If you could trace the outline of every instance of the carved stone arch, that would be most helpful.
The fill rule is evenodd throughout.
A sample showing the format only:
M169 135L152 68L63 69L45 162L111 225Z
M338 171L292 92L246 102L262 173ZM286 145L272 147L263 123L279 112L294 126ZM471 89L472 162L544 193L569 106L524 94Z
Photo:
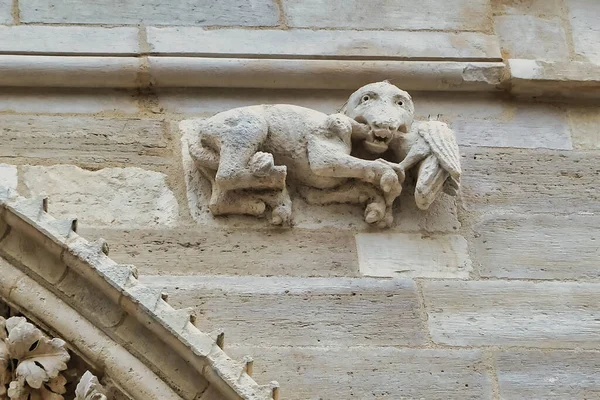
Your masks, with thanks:
M117 264L107 256L108 247L104 241L91 243L76 234L77 220L57 220L48 214L48 200L43 198L25 199L0 187L0 298L21 312L48 333L64 339L71 349L133 399L238 400L265 400L278 398L278 386L275 382L261 387L250 377L252 361L247 359L238 362L231 359L223 352L223 332L203 333L194 326L195 317L191 310L175 310L167 302L168 295L143 285L138 281L136 267Z

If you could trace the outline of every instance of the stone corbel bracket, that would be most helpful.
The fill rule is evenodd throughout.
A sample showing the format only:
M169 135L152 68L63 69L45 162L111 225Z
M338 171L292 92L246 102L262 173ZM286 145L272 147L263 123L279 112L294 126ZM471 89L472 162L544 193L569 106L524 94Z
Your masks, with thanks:
M109 246L103 241L89 242L76 233L77 224L75 219L59 220L48 214L48 202L46 198L25 199L0 186L0 253L10 264L18 266L20 278L8 289L8 280L0 284L0 295L10 303L18 295L17 282L33 280L62 300L99 329L134 355L164 381L157 385L170 385L169 394L147 396L143 399L186 399L224 398L234 400L258 400L279 399L279 388L276 382L260 387L251 377L252 361L248 358L236 363L223 352L223 333L219 331L208 335L194 326L195 316L190 309L176 310L167 303L167 294L145 286L138 281L136 267L118 264L107 256ZM127 383L136 374L132 373L120 377ZM103 353L108 351L98 344ZM145 388L151 394L154 388ZM61 324L70 323L62 318ZM36 303L39 299L31 299L31 303ZM48 321L38 321L50 325Z

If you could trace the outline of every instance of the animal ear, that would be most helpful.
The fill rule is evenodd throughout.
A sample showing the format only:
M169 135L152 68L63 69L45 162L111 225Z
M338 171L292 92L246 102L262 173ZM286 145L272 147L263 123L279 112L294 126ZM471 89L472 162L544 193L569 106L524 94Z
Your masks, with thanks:
M342 114L345 114L347 110L348 103L348 99L342 106L339 110L338 112Z

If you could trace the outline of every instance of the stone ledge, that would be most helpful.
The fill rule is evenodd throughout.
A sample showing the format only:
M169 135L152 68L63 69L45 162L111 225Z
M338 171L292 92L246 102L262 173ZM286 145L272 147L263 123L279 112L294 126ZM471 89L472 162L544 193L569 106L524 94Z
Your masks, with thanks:
M600 65L586 62L550 62L534 60L510 59L508 65L510 72L510 84L512 93L534 96L555 97L600 98Z
M0 87L111 88L141 88L156 87L165 88L188 87L297 89L354 89L367 83L384 79L402 83L403 89L411 91L503 91L518 95L544 97L600 98L600 65L584 62L548 62L532 60L510 59L506 63L493 61L444 61L375 59L368 57L361 59L291 59L279 54L269 58L213 57L150 56L130 57L71 55L6 55L0 55Z

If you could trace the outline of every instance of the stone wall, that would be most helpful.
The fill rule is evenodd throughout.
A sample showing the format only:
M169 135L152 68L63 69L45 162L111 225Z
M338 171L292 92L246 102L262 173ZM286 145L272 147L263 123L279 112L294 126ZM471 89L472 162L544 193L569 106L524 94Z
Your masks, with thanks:
M115 261L137 264L142 282L167 290L175 307L196 307L201 330L225 329L229 354L254 356L256 381L279 380L283 398L305 398L552 399L596 398L599 394L600 304L599 242L600 238L600 107L572 92L570 98L514 97L490 83L485 91L437 91L419 84L411 91L419 118L437 114L457 132L465 177L459 199L446 197L427 212L418 210L410 196L403 196L398 203L394 228L378 232L364 225L361 209L347 206L314 207L297 200L293 230L271 229L265 221L239 217L215 218L190 198L177 123L185 118L207 116L233 107L261 103L294 103L333 114L352 90L238 88L161 88L154 90L0 88L0 178L26 195L48 194L54 216L78 215L81 235L108 239ZM19 56L55 57L69 62L92 55L123 72L120 79L139 83L152 55L161 60L210 56L289 60L318 60L501 63L510 59L532 60L592 71L600 65L600 3L594 0L467 0L383 1L256 0L240 2L177 1L95 1L85 5L73 0L0 0L0 62ZM130 77L123 64L136 63Z

